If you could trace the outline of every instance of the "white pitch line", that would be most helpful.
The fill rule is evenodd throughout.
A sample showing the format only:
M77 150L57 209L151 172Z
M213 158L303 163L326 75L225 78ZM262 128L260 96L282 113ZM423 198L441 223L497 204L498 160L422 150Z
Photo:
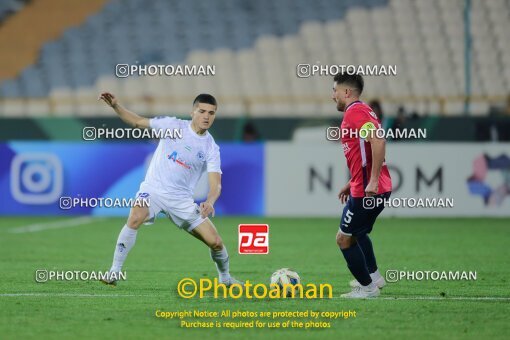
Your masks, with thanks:
M62 293L0 293L0 297L159 297L160 296L152 295L128 294L84 294Z
M111 297L115 298L130 297L155 297L160 298L160 295L128 294L96 294L52 293L0 293L0 297L79 297L106 298ZM411 296L397 297L385 296L367 300L397 300L401 301L406 300L413 300L417 301L421 300L438 301L510 301L510 297L492 297L490 296L480 297L458 296L452 297L424 296ZM346 301L351 301L353 300L339 297L334 297L331 299L342 299ZM205 299L213 299L213 296L206 296ZM324 298L324 300L331 300L328 298ZM224 300L219 298L215 300ZM313 299L317 301L322 299ZM292 300L290 297L288 300ZM306 301L308 299L302 299Z
M65 228L74 227L87 224L99 221L103 218L96 218L88 216L79 217L70 219L56 221L52 221L43 223L37 223L25 226L17 227L9 230L10 233L27 233L36 232L55 229L60 229Z
M428 296L422 296L396 297L385 296L381 297L377 297L372 300L419 300L442 301L449 301L453 300L468 301L510 301L510 297L480 297L458 296L450 297ZM339 299L350 300L345 298L337 297L333 297L333 299ZM368 299L371 300L373 299Z

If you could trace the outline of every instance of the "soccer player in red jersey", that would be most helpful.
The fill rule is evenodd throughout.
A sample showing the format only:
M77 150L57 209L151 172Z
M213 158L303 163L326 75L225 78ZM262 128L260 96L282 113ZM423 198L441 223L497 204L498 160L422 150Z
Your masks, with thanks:
M377 130L381 128L381 123L370 107L359 99L363 91L364 81L361 75L337 74L334 78L334 82L332 99L336 102L337 111L344 112L341 128L341 142L351 176L350 180L340 191L338 196L342 204L347 203L343 212L337 237L337 243L340 248L350 270L355 279L350 282L353 291L341 296L347 298L367 298L379 296L381 288L385 285L385 281L378 269L371 240L368 235L371 231L377 217L384 208L384 201L389 198L392 188L391 178L385 162L385 140Z

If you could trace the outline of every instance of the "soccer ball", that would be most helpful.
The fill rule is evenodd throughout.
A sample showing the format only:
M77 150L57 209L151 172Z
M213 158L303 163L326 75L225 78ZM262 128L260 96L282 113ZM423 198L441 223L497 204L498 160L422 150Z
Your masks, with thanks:
M298 273L291 269L287 268L283 268L274 272L271 277L271 284L277 284L282 290L284 287L284 285L292 284L293 285L300 284L301 281ZM287 286L286 293L286 297L292 296L292 293Z

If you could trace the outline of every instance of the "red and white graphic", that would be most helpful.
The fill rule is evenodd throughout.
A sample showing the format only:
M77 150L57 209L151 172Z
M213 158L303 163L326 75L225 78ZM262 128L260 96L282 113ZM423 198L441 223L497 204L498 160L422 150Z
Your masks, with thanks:
M238 234L239 254L269 254L269 225L265 224L239 224Z

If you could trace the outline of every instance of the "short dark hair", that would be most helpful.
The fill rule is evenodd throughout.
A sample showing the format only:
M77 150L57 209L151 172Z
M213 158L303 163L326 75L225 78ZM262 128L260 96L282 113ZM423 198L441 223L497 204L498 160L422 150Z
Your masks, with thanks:
M363 91L364 85L364 81L362 76L358 74L353 74L339 73L334 76L334 81L338 84L345 84L356 89L358 91L360 95Z
M217 102L214 96L213 96L209 94L200 94L194 99L193 104L193 106L198 105L196 104L203 103L213 105L217 107Z

